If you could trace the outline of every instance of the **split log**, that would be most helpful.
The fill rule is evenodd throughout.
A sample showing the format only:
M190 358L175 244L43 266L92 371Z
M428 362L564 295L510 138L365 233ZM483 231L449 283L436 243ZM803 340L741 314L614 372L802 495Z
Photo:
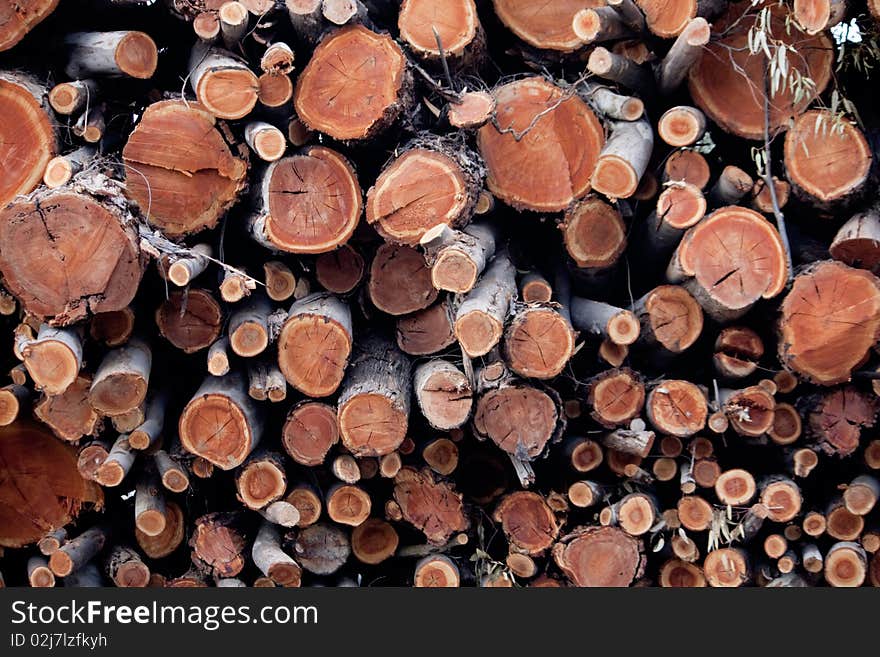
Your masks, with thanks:
M723 412L727 415L731 428L737 433L744 436L757 437L762 435L773 427L775 403L773 396L759 386L752 386L739 390L733 390L721 389L719 401L722 405Z
M150 569L133 549L123 545L115 545L106 557L106 575L117 587L128 588L142 588L148 586L150 579Z
M261 210L251 218L250 231L257 241L270 249L294 253L322 253L332 251L350 239L363 210L362 192L353 167L345 157L333 150L320 146L309 146L299 153L273 162L262 175L260 188Z
M399 46L387 35L378 34L361 25L353 25L341 28L327 35L315 49L309 62L298 78L294 98L294 104L297 115L310 129L322 132L341 141L366 140L377 134L390 125L408 107L411 79L405 57Z
M853 267L868 269L876 274L880 272L880 216L874 208L853 215L837 232L829 248L830 255L835 259Z
M440 430L447 430L461 427L469 418L473 403L473 392L467 377L451 362L443 360L430 360L416 367L413 373L413 390L422 414L431 426Z
M423 532L430 543L436 545L445 544L454 533L464 531L469 527L469 521L463 510L462 497L452 486L435 478L428 468L420 471L405 466L396 476L393 496L400 509L403 518L417 529Z
M0 266L6 287L18 298L29 313L49 320L52 325L67 325L85 317L89 313L117 310L125 307L134 297L144 267L136 236L134 216L122 197L122 185L100 174L90 174L84 178L77 178L71 186L54 190L39 190L26 197L20 197L2 211L0 237L3 243L19 245L15 250L5 249L0 254Z
M591 417L604 427L611 428L628 425L630 421L639 416L644 406L645 398L645 386L638 374L627 368L621 369L611 369L601 373L590 381L587 400L592 409Z
M158 65L158 50L156 44L148 34L138 31L116 31L112 32L80 32L67 34L63 42L67 50L67 61L65 72L70 78L77 79L106 76L111 77L130 77L140 79L148 79L152 77Z
M640 331L640 325L639 321L633 312L603 302L572 296L570 306L571 318L573 326L578 329L596 335L605 337L615 344L629 346L638 339Z
M376 308L390 315L403 315L427 308L437 299L438 291L431 282L431 270L428 266L423 255L416 248L386 243L379 247L371 264L368 290L370 299Z
M711 35L710 26L704 17L695 17L690 20L679 33L674 43L656 69L657 84L662 94L669 95L679 88L687 77L691 70L700 59L704 48L709 42Z
M705 52L691 69L689 75L690 94L698 106L717 124L726 131L747 139L762 139L764 132L764 78L767 64L763 50L753 55L748 46L748 35L755 27L762 8L756 6L746 8L733 3L721 18L713 22L713 32L721 37L703 46ZM797 30L785 31L787 9L772 6L768 23L774 37L795 48L803 56L792 59L789 63L800 75L813 81L808 90L796 99L793 91L784 83L770 101L770 128L771 134L783 129L790 120L803 112L816 96L822 93L829 82L834 56L830 41L824 34L809 36Z
M298 532L293 547L293 552L304 570L317 575L329 575L338 571L347 560L351 552L350 542L346 533L339 527L326 523L318 523L309 526Z
M282 498L287 488L287 477L285 471L284 461L281 455L275 452L259 451L251 454L241 467L236 470L235 483L238 498L247 508L255 510L262 509Z
M604 142L604 135L598 120L584 101L539 77L530 77L503 85L493 92L497 105L495 121L488 123L477 132L479 149L487 168L487 186L494 195L515 208L551 212L565 209L571 202L584 196L590 189L590 180ZM553 172L568 171L568 176L560 177Z
M82 336L77 329L56 329L46 324L42 324L36 338L25 342L19 349L22 358L36 389L41 390L50 396L64 393L78 378L83 359Z
M723 328L715 342L713 360L716 372L723 377L732 378L743 378L754 373L764 352L763 342L758 334L748 327L737 326Z
M95 481L105 487L112 487L119 486L132 469L137 454L130 446L127 435L123 434L117 438L103 463L99 466L95 475Z
M427 355L436 353L450 346L457 340L453 328L453 321L449 303L444 299L425 309L399 318L397 322L396 333L397 344L403 352L413 356Z
M192 50L189 62L189 73L188 80L199 101L211 114L222 119L241 119L252 111L258 99L258 78L250 69L246 61L228 51L197 42Z
M546 447L558 437L564 429L565 417L561 410L561 402L552 390L531 385L510 375L502 367L502 372L496 375L488 366L477 374L477 391L479 396L474 413L473 426L477 435L491 439L499 448L521 460L529 461L543 453Z
M338 442L339 436L336 409L326 404L309 401L304 401L293 406L287 416L281 435L283 447L295 462L308 466L316 466L323 463L329 450Z
M11 5L6 8L0 18L0 51L8 50L17 44L34 28L57 8L58 0L37 0L33 2L29 2L25 5Z
M541 379L551 379L560 374L573 355L575 346L575 334L568 319L549 304L530 304L522 306L518 304L513 308L505 330L503 348L505 359L511 370L522 377Z
M109 536L109 530L101 526L96 526L84 531L75 538L67 542L51 555L49 559L49 566L55 575L61 577L66 577L80 569L100 552L106 544Z
M645 564L642 542L615 527L579 527L567 536L562 537L552 550L554 560L574 585L586 587L616 587L629 586L642 575Z
M320 397L331 394L336 391L342 381L352 348L352 328L349 308L344 302L333 296L325 293L315 293L295 302L291 307L278 338L278 364L288 383L309 396Z
M360 562L370 565L377 565L392 557L397 550L399 539L397 532L391 524L378 518L369 518L354 529L351 536L351 548L354 555Z
M491 264L477 283L455 310L454 332L465 354L471 358L487 354L501 339L506 318L512 301L516 294L515 271L507 253L497 253Z
M634 194L641 178L647 168L653 146L653 130L646 120L613 122L610 136L600 152L591 180L593 189L612 199L628 198Z
M701 305L706 313L718 321L729 321L744 315L758 299L775 297L784 289L788 273L781 238L772 225L756 212L734 205L717 210L686 232L673 257L667 270L667 278L672 282L681 282Z
M319 255L315 262L315 276L318 282L325 290L337 294L347 294L355 289L360 283L363 278L365 270L365 264L362 255L348 243L333 251Z
M182 543L187 529L183 513L179 505L171 500L166 502L165 517L165 527L161 533L154 537L146 534L136 527L135 534L138 545L146 556L152 559L159 559L170 555L175 552Z
M649 346L660 345L667 351L676 354L683 352L693 345L700 336L703 328L703 313L701 307L686 289L680 286L662 285L653 289L633 304L633 312L638 318L641 326L639 340Z
M342 443L354 456L380 456L392 452L402 443L407 431L411 391L411 365L408 358L387 340L376 335L368 335L358 343L358 349L341 387L338 402L338 423Z
M787 178L798 195L815 204L826 207L855 200L866 184L871 166L872 154L867 141L857 126L848 120L836 118L830 111L814 110L800 115L785 136L784 157Z
M96 410L105 415L115 416L123 414L140 405L145 400L149 383L152 363L152 353L148 344L140 339L131 339L125 345L107 353L94 375L89 393L89 401Z
M284 586L298 587L301 581L302 569L293 557L282 550L280 537L275 527L268 522L264 522L261 526L254 541L251 553L254 563L263 574L277 584Z
M183 411L179 421L179 434L182 445L188 451L205 459L222 470L229 470L241 464L251 452L259 441L262 433L263 421L254 403L248 396L244 379L240 374L232 373L222 377L207 377Z
M453 230L442 224L425 232L420 241L424 249L426 261L431 268L431 278L433 286L439 290L445 290L457 293L466 293L472 290L481 274L495 253L498 236L493 226L487 223L476 223L468 226L461 231Z
M161 229L166 235L175 237L214 227L228 208L232 206L246 185L247 161L242 158L243 152L231 147L224 128L204 106L190 102L162 101L148 106L122 151L126 172L126 192L140 207L149 222Z
M189 541L192 551L192 560L197 566L210 572L216 577L232 577L238 575L244 567L247 542L243 527L243 516L238 512L213 512L197 518L194 523L194 529Z
M223 317L222 309L219 304L208 290L188 288L184 291L174 290L156 311L155 318L160 334L176 347L186 353L194 353L212 345L219 338Z
M563 239L567 253L578 267L599 269L609 267L617 261L627 245L627 231L619 212L609 204L595 196L590 196L571 205L565 212L560 228L563 232Z
M824 261L813 264L797 276L791 289L781 305L780 336L778 344L780 362L807 380L823 385L845 382L849 380L853 369L863 362L871 345L875 344L880 328L880 281L868 271L854 269L834 261Z
M682 437L691 436L699 432L705 427L708 411L706 396L696 385L688 381L667 379L662 381L649 392L646 405L647 416L651 423L660 433Z

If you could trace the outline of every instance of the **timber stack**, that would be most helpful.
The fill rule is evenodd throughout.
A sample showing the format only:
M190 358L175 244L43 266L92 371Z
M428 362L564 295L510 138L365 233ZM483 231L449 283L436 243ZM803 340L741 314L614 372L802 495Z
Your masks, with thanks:
M33 0L0 15L0 330L5 337L0 414L0 582L10 586L230 587L382 584L430 586L880 586L880 442L874 429L880 409L880 226L874 148L880 141L880 116L857 64L876 54L855 34L874 34L880 23L859 1L563 0L543 4L521 0Z

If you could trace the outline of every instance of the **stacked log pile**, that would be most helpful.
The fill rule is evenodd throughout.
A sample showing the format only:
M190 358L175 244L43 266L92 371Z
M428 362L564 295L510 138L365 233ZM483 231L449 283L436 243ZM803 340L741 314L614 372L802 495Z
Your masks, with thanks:
M880 586L880 442L874 430L880 403L880 222L873 157L880 121L861 71L836 64L877 30L872 3L600 0L539 3L516 0L35 0L0 10L0 307L6 380L0 400L0 585L133 587L369 585L460 586Z

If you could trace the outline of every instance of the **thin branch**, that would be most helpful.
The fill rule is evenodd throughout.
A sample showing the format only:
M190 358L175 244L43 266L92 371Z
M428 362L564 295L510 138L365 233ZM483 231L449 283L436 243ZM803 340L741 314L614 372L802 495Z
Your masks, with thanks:
M793 280L793 264L791 250L783 213L779 205L775 186L772 176L772 168L770 148L770 105L768 76L765 69L764 112L764 179L769 191L773 212L775 218L785 254L787 267L787 279L789 283Z

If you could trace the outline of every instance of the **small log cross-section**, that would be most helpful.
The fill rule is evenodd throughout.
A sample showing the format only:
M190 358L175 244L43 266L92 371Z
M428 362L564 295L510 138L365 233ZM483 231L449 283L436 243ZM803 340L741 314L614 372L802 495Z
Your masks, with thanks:
M563 233L563 239L567 253L578 267L600 269L609 267L616 262L626 247L626 227L618 211L606 202L595 196L590 196L571 205L565 212L563 222L560 227Z
M512 547L531 555L540 555L550 548L558 536L560 527L554 514L543 497L536 493L525 491L520 491L504 497L496 508L493 517L500 524Z
M864 359L880 335L880 280L866 270L855 269L834 261L823 261L810 266L797 276L791 289L781 305L782 315L779 322L779 358L782 363L803 378L822 385L829 385L849 381L852 372Z
M426 231L421 240L427 262L431 268L431 279L435 288L458 293L466 293L471 290L495 253L497 238L496 230L488 223L474 223L459 231L448 228L444 223Z
M707 401L703 392L693 383L683 380L663 380L649 392L646 405L647 415L652 425L662 434L684 437L696 434L705 427L708 413Z
M574 32L573 25L574 17L581 9L599 7L605 3L600 0L557 0L536 12L535 7L529 0L493 0L495 12L502 23L518 37L534 48L561 53L571 53L583 47L586 43Z
M229 470L241 464L259 441L262 433L262 419L253 401L248 395L244 377L236 373L231 373L223 377L207 377L183 411L179 421L179 436L184 448L224 470Z
M310 146L295 154L272 163L263 174L260 189L263 210L251 219L251 231L256 240L268 248L294 253L322 253L332 251L349 240L359 220L363 209L362 192L353 167L344 156L324 146Z
M297 116L311 129L319 131L341 141L368 139L389 126L408 105L409 88L412 83L405 56L395 41L388 34L377 34L360 24L341 28L327 35L313 52L310 60L298 78L294 98Z
M587 401L592 408L592 417L599 423L609 429L627 424L641 413L645 400L645 386L636 373L626 368L608 370L596 376L590 383Z
M96 76L121 77L126 76L141 79L147 79L153 76L158 63L158 52L156 44L148 34L138 31L115 31L111 32L81 32L68 34L64 42L68 50L68 61L65 71L72 79L84 79Z
M629 586L642 575L645 566L641 542L617 527L591 527L578 527L571 533L561 538L553 547L552 553L554 560L574 585L584 587L622 587Z
M485 40L474 0L449 0L439 3L429 0L403 0L397 22L402 39L416 56L429 62L435 62L441 59L441 51L450 64L460 68L478 63Z
M46 324L42 324L36 338L25 342L20 349L20 354L35 387L48 395L56 395L64 392L78 379L83 357L82 342L79 333L74 329L61 329L53 328Z
M215 342L221 330L223 316L221 306L208 290L188 288L182 291L178 290L172 291L169 296L156 311L155 320L161 334L173 345L185 353L193 353L207 348Z
M444 545L454 533L466 530L470 524L463 510L462 497L447 483L437 480L429 469L417 470L411 467L405 467L395 476L394 498L405 520L424 533L430 543L436 545Z
M282 430L281 438L284 448L294 461L304 466L316 466L322 464L329 451L339 440L336 409L326 404L310 401L304 401L293 406L289 412Z
M89 395L90 405L103 414L113 416L120 415L129 411L143 403L146 397L152 363L152 353L148 344L139 339L131 339L123 346L115 350L108 352L95 373Z
M521 376L539 379L550 379L560 374L572 356L575 346L575 334L568 319L550 305L538 304L529 304L515 310L506 327L504 338L504 351L506 360L512 371Z
M381 456L396 450L406 436L411 397L411 365L408 358L387 340L377 335L368 335L358 342L357 349L341 387L338 402L338 423L342 443L356 456Z
M470 383L464 373L451 362L443 360L430 360L416 367L413 374L413 388L420 410L432 427L441 430L448 430L461 427L470 416L473 403L473 393Z
M681 286L662 285L655 288L633 304L633 311L640 321L641 326L640 341L648 345L658 344L671 353L681 353L693 345L700 336L703 329L703 313L701 307L689 292Z
M426 232L437 225L463 226L472 218L482 184L483 168L479 159L460 142L454 140L425 135L416 138L402 148L402 152L384 169L367 195L366 218L386 240L413 246L419 244Z
M465 354L472 358L487 354L501 339L504 325L511 303L516 294L515 272L512 263L506 253L499 253L484 274L456 309L454 327L455 334Z
M390 315L405 315L428 307L438 298L438 291L432 284L430 268L419 250L406 246L386 243L378 248L371 264L368 288L369 297L376 308Z
M245 61L228 51L199 42L193 47L190 57L188 80L200 103L216 117L224 119L241 119L251 112L258 100L259 81Z
M701 305L706 313L718 321L730 321L745 313L761 298L771 298L779 294L785 286L788 272L780 236L771 224L756 212L736 206L728 206L717 210L686 232L673 257L667 270L667 278L674 283L682 283Z
M496 119L478 130L479 149L487 168L487 186L493 194L515 208L539 211L557 211L565 209L571 202L584 196L590 189L590 181L604 142L604 134L597 118L584 101L540 77L530 77L501 86L493 92L497 102Z
M232 148L222 128L211 113L195 102L160 101L147 108L122 151L126 174L126 193L137 203L148 220L169 236L179 236L214 227L222 214L233 204L246 184L247 163L238 151Z
M315 397L324 397L336 391L342 381L352 347L353 339L350 310L347 304L336 297L325 293L315 293L295 302L291 307L278 339L278 364L288 383L305 394Z

